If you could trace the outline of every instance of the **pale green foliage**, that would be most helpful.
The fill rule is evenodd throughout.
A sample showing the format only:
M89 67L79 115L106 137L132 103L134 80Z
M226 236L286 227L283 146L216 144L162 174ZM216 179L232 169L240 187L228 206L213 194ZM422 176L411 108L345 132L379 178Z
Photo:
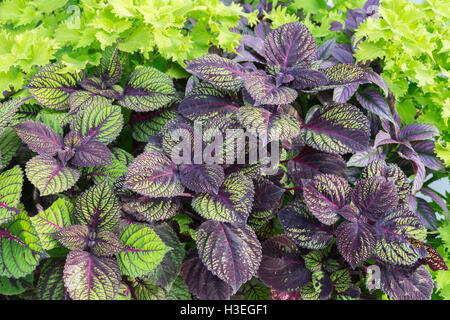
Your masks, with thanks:
M450 11L447 0L430 0L418 5L406 0L384 0L379 10L379 19L368 19L361 24L355 36L356 40L365 37L365 41L360 43L356 55L357 60L364 61L380 58L383 66L382 76L398 101L397 107L403 122L410 123L414 121L433 124L440 130L442 140L447 142L450 135L450 131L448 127L450 112L449 72L450 66L450 28L449 21ZM448 141L446 147L437 148L438 155L450 165Z
M230 32L230 28L236 27L241 16L249 16L249 21L256 22L254 15L242 14L240 5L234 4L226 6L219 0L76 0L69 1L58 0L5 0L0 3L0 100L7 91L19 91L36 69L56 60L66 63L65 71L79 71L88 64L96 65L100 63L101 51L113 44L120 38L125 38L120 44L119 50L130 53L141 53L148 59L156 49L163 58L177 62L167 71L173 75L180 74L179 65L184 65L184 61L199 57L206 54L211 44L232 52L242 37L237 33ZM198 21L193 27L188 22L190 17Z

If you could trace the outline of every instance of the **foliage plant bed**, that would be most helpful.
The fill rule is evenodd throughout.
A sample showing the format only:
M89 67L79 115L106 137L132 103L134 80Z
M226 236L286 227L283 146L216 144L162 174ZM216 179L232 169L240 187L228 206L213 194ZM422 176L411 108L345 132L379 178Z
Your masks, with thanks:
M122 38L102 52L98 66L68 73L63 62L49 64L37 71L24 87L30 97L9 97L0 107L0 295L17 299L70 300L99 300L132 299L142 300L315 299L428 299L437 294L433 284L448 270L447 234L436 236L448 218L447 205L441 195L430 187L426 175L445 176L445 164L434 155L435 139L441 134L433 124L402 123L394 96L380 75L380 61L355 62L353 55L359 43L347 45L330 38L319 45L306 25L296 21L274 26L265 20L255 24L242 20L234 33L242 33L242 40L233 54L213 47L206 55L185 62L189 78L174 79L152 66L126 63L134 57L120 50ZM344 32L352 36L357 26L372 15L379 1L368 1L364 7L348 13ZM258 17L259 10L247 7L246 17ZM420 194L430 197L430 204Z

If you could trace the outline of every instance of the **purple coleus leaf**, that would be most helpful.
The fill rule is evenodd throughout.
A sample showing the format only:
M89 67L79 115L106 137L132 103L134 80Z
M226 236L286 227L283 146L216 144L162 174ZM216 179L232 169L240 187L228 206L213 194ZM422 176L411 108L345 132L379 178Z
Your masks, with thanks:
M38 122L30 120L25 120L19 124L14 127L14 130L24 143L26 143L31 150L38 153L42 155L52 156L56 155L59 150L63 149L64 144L63 142L63 138L51 128L45 124Z
M277 87L274 79L263 71L259 70L251 73L245 78L244 84L247 91L250 95L255 101L255 105L267 104L270 105L279 105L292 103L297 97L297 91L291 88L284 86Z
M280 235L271 238L265 241L262 246L262 258L258 273L258 277L268 286L275 290L284 292L295 291L308 284L311 280L311 272L306 268L304 260L301 256L304 252L297 246L295 242L284 235Z
M354 269L360 264L366 260L375 252L376 244L376 239L372 227L364 222L363 220L359 220L355 221L345 221L339 225L336 231L336 241L339 252L350 265Z
M102 143L95 141L91 141L75 149L75 152L71 161L71 164L78 166L86 167L97 166L112 165L111 157L111 153L107 146Z
M336 44L332 50L331 49L331 54L334 59L332 60L335 60L340 63L351 65L355 64L351 47L348 45L343 44L339 43L336 43Z
M134 216L137 220L150 222L155 221L166 220L174 216L178 213L181 208L180 201L176 198L151 198L146 196L133 198L131 197L122 197L122 209L126 212Z
M421 192L427 196L429 196L435 203L439 205L439 206L447 216L448 219L448 211L446 203L444 201L440 195L439 195L434 191L428 188L424 187L419 191Z
M180 177L182 184L191 190L198 192L203 192L217 194L224 180L224 170L222 166L215 164L201 164L196 165L192 164L183 164L179 166L179 171Z
M424 247L428 254L428 257L423 258L418 261L422 264L425 264L429 266L432 271L436 271L440 270L447 271L448 267L446 263L444 258L439 254L439 252L430 245L424 242L419 241L414 239L408 239L412 244L419 248Z
M389 179L393 182L396 187L399 201L403 203L407 202L410 194L411 190L408 179L401 169L395 164L386 163L384 160L375 160L367 165L361 173L361 179L369 178L375 176L380 176Z
M114 232L108 231L102 231L95 234L89 238L89 247L91 248L91 252L97 256L102 257L109 257L113 255L121 252L125 249L122 243L118 237Z
M410 238L422 241L426 238L426 229L415 214L410 211L405 207L400 206L397 208L387 212L377 220L374 226L377 240L376 247L376 256L383 261L391 264L402 265L410 265L414 263L420 258L422 258L422 252L408 241Z
M204 82L194 87L186 98L182 100L178 108L179 113L190 120L202 120L224 115L234 114L238 109L238 105L230 95L209 83Z
M318 220L327 225L331 225L338 221L339 217L338 212L350 201L350 192L351 190L346 179L332 174L323 174L317 176L312 180L305 184L303 192L305 200L305 202L312 213Z
M316 55L316 60L326 60L329 58L331 54L331 50L335 47L336 43L336 39L334 38L331 39L327 41L317 48Z
M412 192L415 193L421 189L425 179L426 173L426 169L421 159L417 153L411 148L403 148L401 151L400 149L396 152L403 158L409 160L413 168L415 177L412 186Z
M333 100L334 102L343 103L347 102L353 95L357 90L359 86L358 82L357 84L352 84L345 86L341 86L334 88L333 93Z
M367 149L369 142L369 122L365 115L355 106L348 104L329 104L331 105L322 106L314 112L315 113L306 119L306 123L302 126L301 133L302 138L306 144L318 150L336 154L343 154L353 152L363 151Z
M423 140L419 141L411 141L410 144L411 146L418 155L423 165L433 170L438 171L444 169L444 165L442 161L436 155L434 151L435 149L435 142L432 140ZM403 153L407 147L402 146L398 149Z
M293 77L293 80L289 83L289 87L299 90L303 90L309 88L316 87L324 85L329 81L325 74L320 71L295 67L286 70L289 76Z
M398 196L396 188L393 182L390 181L384 177L375 176L369 178L360 180L356 185L351 195L352 203L361 211L363 215L373 219L377 219L385 212L396 208L398 204Z
M226 90L237 90L242 87L243 79L247 76L244 67L233 61L219 56L215 54L209 54L192 61L188 64L186 69L193 74L210 83Z
M70 296L73 300L113 300L119 289L121 278L120 268L115 258L97 257L89 252L74 250L69 253L67 257L64 269L64 284Z
M416 212L418 217L425 227L431 230L436 230L437 227L436 222L436 216L435 212L427 202L423 199L416 197L417 206L415 212Z
M261 246L253 230L248 227L240 227L230 224L214 221L206 221L201 225L197 231L196 240L199 257L208 269L215 275L230 285L233 289L235 293L242 284L251 279L257 273L261 259Z
M53 234L53 237L59 241L63 245L67 248L71 250L84 250L88 248L89 242L89 230L88 226L84 225L71 225L60 230Z
M426 140L431 139L436 136L439 136L439 130L431 124L419 123L415 123L406 125L402 128L399 134L399 139L404 140L411 141L422 140Z
M180 272L183 278L183 281L191 293L201 299L208 300L228 300L233 292L232 287L208 270L196 253L188 255L187 260L182 264Z
M377 115L381 118L385 119L393 123L396 123L390 111L390 109L385 99L378 90L372 89L366 89L360 91L356 93L356 97L362 107L371 112Z
M433 280L431 275L424 265L416 265L412 267L399 267L387 265L381 265L380 270L380 288L390 297L397 300L429 300L433 291Z
M385 97L387 97L389 92L389 90L384 80L379 74L374 71L370 69L366 70L366 76L368 80L382 89Z
M327 227L323 226L312 214L304 202L300 199L296 199L283 208L278 214L279 221L285 232L297 245L310 249L321 249L326 247L333 239L333 231Z
M386 158L386 154L383 154L383 152L382 148L378 148L370 147L365 151L363 151L355 153L347 162L347 166L365 167L370 163L376 160L385 160Z
M346 178L346 164L344 160L341 156L318 151L305 145L296 157L288 161L288 173L296 185L303 185L303 180L313 179L316 176L322 174L332 174Z
M317 49L315 40L310 31L303 25L297 22L292 22L290 23L286 23L272 31L265 39L264 44L264 56L266 59L267 63L273 66L278 66L282 68L287 68L295 66L309 67L316 58L316 51Z
M184 191L176 166L164 153L156 151L148 151L150 152L145 152L135 158L128 168L125 182L125 186L131 190L140 194L151 197L172 197Z

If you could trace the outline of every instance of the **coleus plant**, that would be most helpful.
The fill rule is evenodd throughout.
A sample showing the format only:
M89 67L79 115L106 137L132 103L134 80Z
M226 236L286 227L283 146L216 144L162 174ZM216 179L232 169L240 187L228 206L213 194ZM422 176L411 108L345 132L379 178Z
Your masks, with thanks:
M234 295L249 298L286 297L297 298L358 298L360 293L351 268L368 268L373 257L388 276L408 284L421 280L423 290L414 293L416 298L428 298L431 284L423 263L443 268L438 255L425 241L426 231L417 216L405 207L410 193L409 184L399 168L375 161L363 173L362 180L351 190L343 154L368 151L372 127L365 111L352 104L335 102L299 106L295 100L308 96L320 102L317 93L367 81L367 69L360 66L319 61L314 39L306 28L297 22L269 31L260 42L260 60L242 64L214 54L191 61L186 68L194 74L187 82L184 92L177 91L171 79L154 68L138 66L121 85L123 57L116 47L108 48L94 77L87 77L88 71L74 75L59 72L61 64L50 65L38 72L27 87L33 98L45 107L64 112L64 137L48 125L26 119L14 125L14 130L33 152L39 153L26 164L26 176L38 191L32 195L40 201L29 215L20 203L22 188L27 182L19 165L1 173L0 204L0 231L3 256L1 277L6 277L10 287L24 288L37 267L37 297L41 299L192 299L191 294L201 299L228 299ZM147 144L133 144L131 154L117 146L116 142L129 109L132 113L124 127L130 126L133 139ZM227 139L236 130L248 131L249 135L240 146ZM251 161L252 138L267 156ZM285 235L274 235L274 221L281 222ZM392 298L404 298L398 290L383 288ZM371 203L379 195L392 202ZM278 154L280 159L273 164L266 160ZM274 274L271 264L283 270ZM33 179L35 175L46 176L47 180ZM95 184L88 188L89 177ZM73 173L69 180L65 172ZM199 136L199 126L204 134Z

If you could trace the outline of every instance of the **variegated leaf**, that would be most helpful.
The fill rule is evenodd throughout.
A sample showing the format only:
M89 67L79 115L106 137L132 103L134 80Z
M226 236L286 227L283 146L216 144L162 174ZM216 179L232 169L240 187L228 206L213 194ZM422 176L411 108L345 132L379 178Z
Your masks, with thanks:
M151 197L172 197L184 191L184 188L179 177L175 164L164 153L156 151L150 151L143 153L134 159L130 165L126 177L125 186L131 190L140 194Z
M246 78L245 70L242 66L231 60L219 56L215 54L208 54L190 62L187 67L188 71L202 79L212 84L227 90L237 90L242 86L243 78Z
M338 221L339 217L338 213L350 200L350 192L351 190L346 180L338 176L329 174L324 174L315 177L315 178L307 183L304 188L304 192L305 202L312 213L318 220L327 225L331 225Z
M305 203L301 199L296 199L283 208L278 214L279 221L286 234L300 246L310 249L321 249L326 247L333 239L333 235L332 230L324 226L318 221L315 218L311 213Z
M21 138L24 143L26 143L31 150L42 155L52 156L56 155L58 151L62 150L64 146L63 138L51 128L43 123L37 122L30 120L25 120L19 124L14 127L16 134Z
M42 196L59 193L67 190L74 186L80 176L80 172L76 169L71 167L66 167L60 162L52 157L39 155L34 157L26 163L26 173L27 177L40 192L41 197Z
M250 95L255 101L255 105L269 104L270 105L280 105L292 103L298 97L297 91L286 86L277 86L274 79L273 79L262 70L258 70L251 73L245 78L244 84L246 89Z
M37 295L38 299L43 300L64 300L68 298L64 284L64 277L63 279L65 261L62 259L48 259L43 262L42 266L36 287L37 287Z
M155 221L166 220L174 216L181 210L181 206L178 198L149 198L144 196L144 197L139 198L126 197L122 198L122 209L126 212L136 217L139 221L143 221L150 222Z
M318 150L335 154L346 154L344 153L363 151L367 149L369 141L369 122L365 115L360 110L354 106L349 104L331 104L329 105L320 107L306 122L302 127L301 132L302 138L306 144Z
M17 165L11 169L4 172L0 174L0 225L4 224L13 220L16 215L20 214L20 209L18 208L20 201L22 191L23 181L23 173L21 167Z
M0 103L0 137L7 126L10 121L12 120L19 109L25 101L24 99L20 98L14 98L12 99L2 103Z
M45 107L55 110L59 110L68 109L69 107L68 99L70 94L78 89L77 83L81 82L84 77L84 73L75 74L67 73L60 73L64 66L62 63L55 63L46 66L36 73L26 87L31 95L41 104Z
M62 245L71 250L84 250L88 248L91 235L88 226L84 225L72 225L59 230L53 234L53 237L59 241Z
M202 261L209 270L232 287L234 291L237 291L241 285L252 278L257 272L261 259L261 245L258 240L254 231L247 227L238 227L234 225L215 221L206 221L201 225L197 231L196 241L199 256Z
M69 253L67 257L64 269L64 283L68 293L73 300L113 300L119 289L121 277L120 270L117 261L113 258L108 258L104 257L100 258L88 252L84 251L74 250Z
M179 168L180 179L183 185L192 190L196 192L200 192L217 194L221 185L224 181L225 172L222 166L215 164L181 164Z
M123 228L119 237L125 249L116 256L119 263L122 273L134 277L138 277L147 275L153 271L161 262L165 254L170 250L152 228L146 225L136 224L131 224Z
M156 110L170 103L175 97L176 92L171 77L152 67L146 66L138 66L129 76L124 87L123 98L118 102L123 106L129 109L140 112L144 112Z
M248 178L240 174L234 173L227 176L224 181L217 194L202 193L193 198L191 205L197 213L208 219L225 222L238 223L244 225L251 211L253 203L254 191L253 182Z
M123 251L124 247L122 243L116 234L110 231L102 231L95 234L90 241L91 252L95 255L101 257L106 257L114 255L119 253Z

